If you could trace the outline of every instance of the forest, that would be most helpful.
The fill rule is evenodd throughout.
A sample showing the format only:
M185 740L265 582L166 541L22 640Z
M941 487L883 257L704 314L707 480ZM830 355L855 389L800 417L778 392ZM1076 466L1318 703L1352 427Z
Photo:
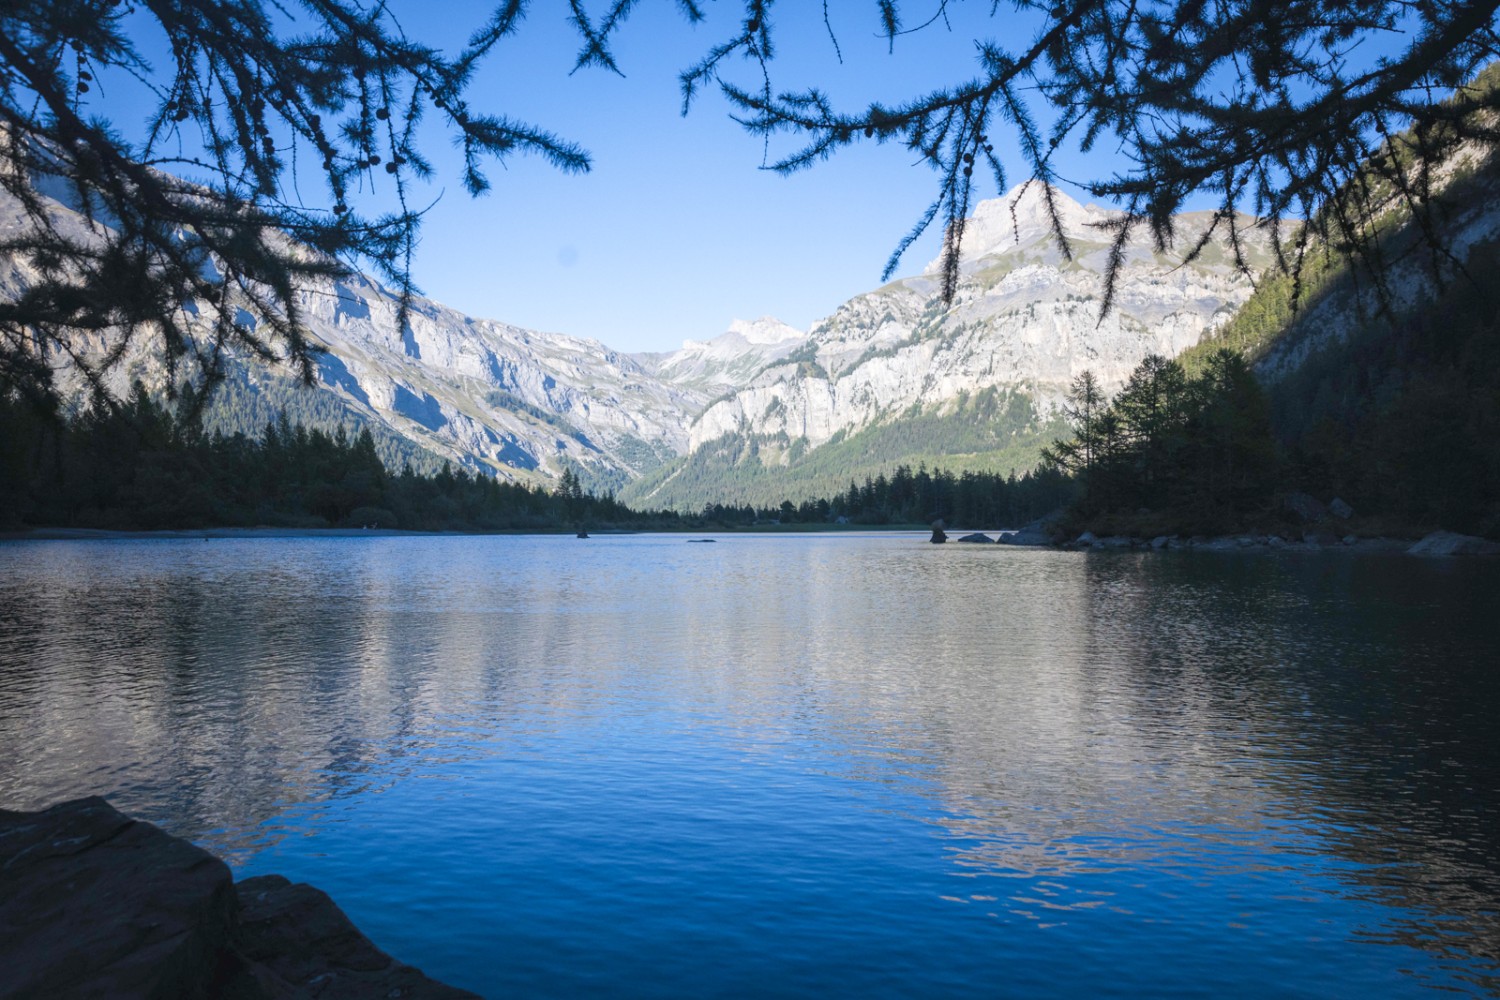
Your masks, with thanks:
M1072 381L1067 412L1076 429L1070 438L1057 440L1044 453L1043 462L1074 477L1078 488L1067 515L1071 526L1112 534L1213 534L1241 530L1272 513L1272 497L1279 484L1279 469L1265 395L1242 355L1223 347L1208 356L1199 374L1191 377L1181 363L1155 354L1144 358L1112 401L1107 401L1095 377L1087 370Z
M204 426L222 423L225 404L198 406L190 395L169 407L137 385L123 402L104 402L68 419L12 394L0 393L0 530L52 527L147 530L261 526L295 528L357 527L474 531L532 531L597 529L680 530L802 523L925 524L937 518L978 526L1014 528L1055 508L1071 494L1071 483L1057 471L1043 470L1021 476L898 466L889 478L883 473L831 496L757 507L708 503L699 511L633 510L610 493L594 494L570 468L553 488L508 482L446 463L417 470L406 460L398 471L388 467L368 426L350 434L340 423L331 431L291 421L284 409L256 435Z
M566 472L555 490L510 483L445 464L430 472L417 472L406 462L398 472L387 468L367 427L350 436L340 425L331 433L290 422L284 411L257 436L204 431L200 410L164 406L137 385L122 403L97 406L69 420L38 409L15 397L0 394L0 528L63 527L140 530L243 526L316 528L373 527L424 530L542 530L604 525L675 526L675 515L637 515L608 495L596 496L582 489L576 476Z

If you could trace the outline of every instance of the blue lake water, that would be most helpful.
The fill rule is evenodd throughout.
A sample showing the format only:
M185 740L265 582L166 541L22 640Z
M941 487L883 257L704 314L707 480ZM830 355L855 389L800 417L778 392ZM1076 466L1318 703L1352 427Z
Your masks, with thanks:
M323 887L385 950L443 980L493 996L1411 996L1500 994L1500 564L1332 554L1069 553L926 543L924 535L721 536L714 545L668 536L136 540L0 543L0 808L32 808L91 793L220 853L242 875L276 872Z

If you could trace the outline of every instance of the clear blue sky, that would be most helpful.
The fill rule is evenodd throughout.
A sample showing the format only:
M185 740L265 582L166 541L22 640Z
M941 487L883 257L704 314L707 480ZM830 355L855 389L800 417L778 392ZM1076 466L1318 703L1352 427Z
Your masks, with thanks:
M936 194L936 176L900 145L861 145L789 178L761 169L763 144L728 118L728 105L714 92L706 92L688 116L681 117L677 74L733 30L741 11L733 4L708 4L710 22L692 28L669 2L644 3L623 28L616 47L624 78L597 68L570 74L579 45L561 0L534 2L519 33L501 45L474 83L472 104L542 126L585 147L595 159L591 174L563 175L536 158L520 157L490 171L494 191L476 200L464 193L452 164L442 162L413 275L427 295L466 312L530 327L595 338L623 350L670 350L686 338L714 337L734 319L772 315L804 329L854 294L877 287L886 258ZM843 62L839 63L822 21L821 4L805 2L777 7L779 82L790 88L816 84L853 110L875 99L896 102L975 75L973 38L1015 30L1014 45L1030 40L1030 26L960 4L952 33L939 26L899 39L893 56L879 35L873 1L833 5ZM407 34L454 49L485 18L486 3L394 3ZM909 251L901 272L914 273L938 253L938 230Z

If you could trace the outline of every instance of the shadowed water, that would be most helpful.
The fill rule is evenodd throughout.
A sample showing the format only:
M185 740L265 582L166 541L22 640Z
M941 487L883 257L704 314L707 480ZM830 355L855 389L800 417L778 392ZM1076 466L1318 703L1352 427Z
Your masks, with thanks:
M277 872L324 887L381 946L439 978L491 995L1232 996L1423 996L1441 990L1500 995L1500 565L1311 554L1070 553L928 544L920 536L733 536L696 546L677 536L142 540L0 544L0 807L27 809L90 793L221 853L242 874Z

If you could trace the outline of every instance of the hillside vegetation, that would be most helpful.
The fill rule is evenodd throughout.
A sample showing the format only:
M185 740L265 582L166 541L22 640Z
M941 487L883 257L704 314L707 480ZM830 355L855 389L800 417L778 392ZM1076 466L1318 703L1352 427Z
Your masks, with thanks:
M678 461L621 488L619 497L632 505L694 510L706 502L761 506L832 496L844 492L850 482L894 475L898 467L948 467L976 473L1022 474L1035 468L1046 443L1067 430L1059 415L1044 417L1025 393L991 386L941 407L910 407L899 415L848 433L841 431L817 448L808 448L806 440L781 433L764 435L725 434Z
M1210 518L1222 528L1275 523L1282 515L1276 499L1294 491L1343 499L1359 513L1352 525L1365 533L1417 534L1440 528L1500 538L1500 214L1492 210L1500 194L1500 168L1492 161L1469 154L1450 164L1415 207L1400 193L1372 182L1362 196L1369 242L1353 252L1314 243L1298 276L1271 271L1236 315L1213 336L1179 356L1182 386L1222 368L1225 350L1249 361L1264 396L1266 447L1255 479ZM1159 449L1149 462L1139 454L1105 473L1093 469L1094 484L1075 513L1079 523L1110 527L1141 521L1191 528L1190 491L1159 492ZM1399 137L1382 155L1401 157L1409 137ZM1111 417L1128 426L1130 417L1116 400ZM1500 82L1500 71L1493 67L1480 80L1487 87ZM1424 243L1428 235L1449 252L1433 253ZM1140 433L1121 438L1129 451L1141 441ZM1064 444L1063 458L1078 447L1081 435Z

